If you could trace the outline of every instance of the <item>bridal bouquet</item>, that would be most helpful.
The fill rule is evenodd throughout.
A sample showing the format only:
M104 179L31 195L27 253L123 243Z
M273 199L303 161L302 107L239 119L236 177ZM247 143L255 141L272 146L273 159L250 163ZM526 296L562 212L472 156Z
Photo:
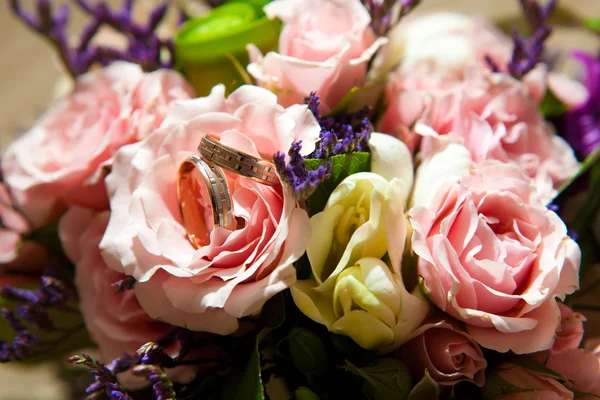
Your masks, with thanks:
M600 341L583 336L584 311L599 309L584 299L600 284L600 57L583 52L561 55L546 46L557 1L520 0L527 27L508 36L488 21L456 13L410 14L420 1L322 0L183 1L155 7L147 1L125 0L120 9L101 1L75 0L67 4L38 0L34 8L10 0L12 12L54 46L65 68L67 88L34 126L7 147L1 157L0 216L0 278L1 288L0 362L61 360L64 378L84 385L87 398L136 399L506 399L600 399ZM89 17L78 38L67 35L71 7ZM553 68L569 56L580 63L579 73L571 78ZM600 31L599 19L582 21L589 30Z

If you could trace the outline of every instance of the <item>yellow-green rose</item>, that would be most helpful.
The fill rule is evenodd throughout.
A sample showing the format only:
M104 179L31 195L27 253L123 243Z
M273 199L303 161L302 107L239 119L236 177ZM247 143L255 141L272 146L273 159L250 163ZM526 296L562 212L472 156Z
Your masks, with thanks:
M292 287L292 294L299 309L313 320L326 326L330 331L349 336L364 348L386 349L399 345L410 332L415 329L426 315L428 308L427 303L420 297L414 296L407 291L401 278L401 261L407 234L407 222L404 212L404 207L412 186L412 160L407 148L398 140L387 136L375 135L370 143L373 154L372 171L384 170L389 181L377 173L367 172L350 175L332 193L324 210L311 218L312 235L307 247L307 255L310 262L313 275L310 279L299 281ZM387 264L380 260L386 255Z

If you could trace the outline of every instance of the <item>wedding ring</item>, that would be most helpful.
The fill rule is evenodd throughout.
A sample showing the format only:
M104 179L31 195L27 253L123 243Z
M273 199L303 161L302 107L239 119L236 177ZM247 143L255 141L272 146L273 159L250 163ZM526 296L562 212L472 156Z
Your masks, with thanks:
M264 184L275 185L279 184L279 180L276 174L275 165L270 161L256 157L223 144L219 140L207 135L202 138L198 150L200 154L207 162L215 164L229 171Z
M222 170L217 166L211 165L198 156L191 156L180 165L177 186L177 190L180 208L184 226L188 232L188 236L192 244L197 248L210 244L210 234L214 227L219 226L229 230L235 230L236 221L233 214L233 206L226 178Z

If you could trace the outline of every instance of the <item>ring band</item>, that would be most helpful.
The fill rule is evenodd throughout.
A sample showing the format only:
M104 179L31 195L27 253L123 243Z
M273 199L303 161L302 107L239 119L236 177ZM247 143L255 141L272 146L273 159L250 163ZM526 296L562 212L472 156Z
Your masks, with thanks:
M236 221L233 214L233 205L226 177L219 167L211 165L198 156L191 156L180 165L177 183L177 190L182 220L192 244L197 248L210 244L210 233L216 225L229 230L235 230ZM208 215L207 204L202 205L202 200L207 201L207 196L210 200L210 207L212 207L212 215Z
M201 156L210 163L213 163L225 169L234 173L264 184L275 185L279 184L279 180L276 174L275 166L272 162L256 157L223 144L218 140L209 135L202 137L198 150Z

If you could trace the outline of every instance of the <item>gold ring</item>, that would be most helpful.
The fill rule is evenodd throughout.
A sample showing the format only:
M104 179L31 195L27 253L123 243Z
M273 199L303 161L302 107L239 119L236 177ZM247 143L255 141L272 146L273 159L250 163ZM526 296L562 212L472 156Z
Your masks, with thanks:
M217 139L209 135L202 137L198 150L200 154L207 162L215 164L225 169L234 173L264 184L273 185L279 184L279 180L276 174L276 169L274 164L267 160L256 157L223 144Z
M236 222L233 213L233 205L226 177L223 172L218 166L210 165L198 156L191 156L180 165L177 184L177 190L181 214L184 226L188 232L188 236L192 244L197 248L210 244L210 233L216 225L229 230L235 230Z

